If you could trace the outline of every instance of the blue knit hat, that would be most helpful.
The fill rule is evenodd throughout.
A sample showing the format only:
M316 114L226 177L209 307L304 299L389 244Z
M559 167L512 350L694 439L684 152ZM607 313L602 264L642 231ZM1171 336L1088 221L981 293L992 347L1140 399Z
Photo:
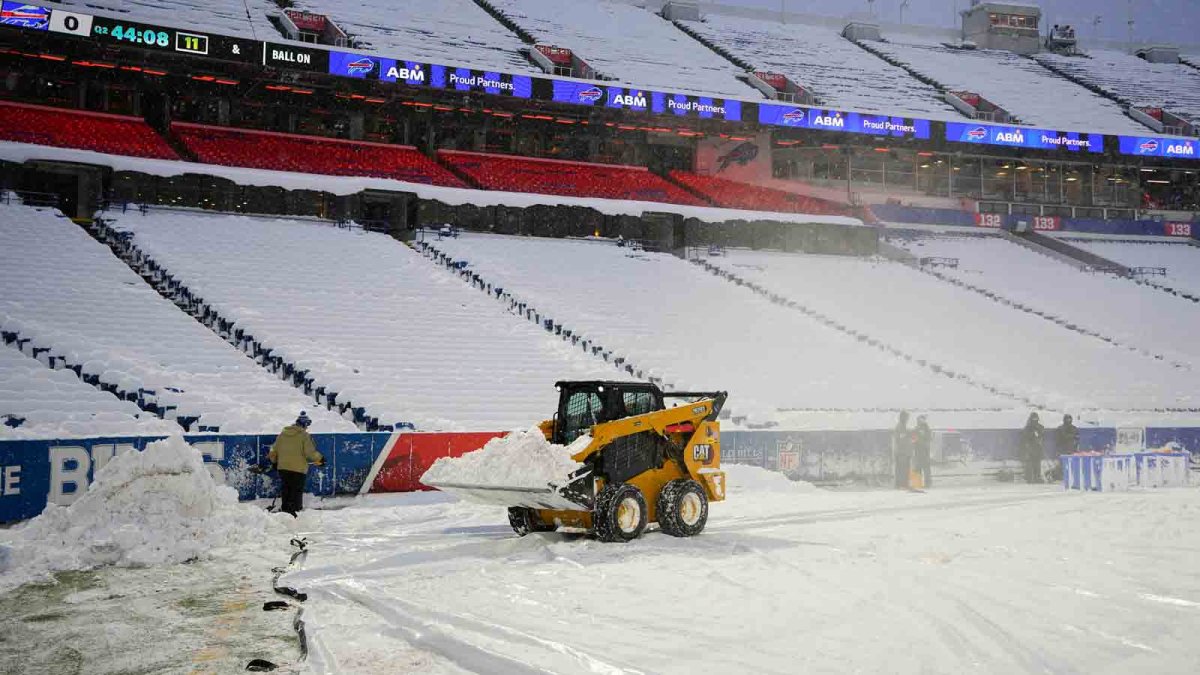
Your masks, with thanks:
M301 411L301 412L296 420L295 425L303 428L307 428L312 422L311 418L308 417L306 411Z

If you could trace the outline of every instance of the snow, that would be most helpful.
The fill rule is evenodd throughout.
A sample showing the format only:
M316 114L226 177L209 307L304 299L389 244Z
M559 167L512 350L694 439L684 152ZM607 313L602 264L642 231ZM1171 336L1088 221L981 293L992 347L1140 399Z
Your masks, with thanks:
M527 430L516 430L504 436L492 439L480 449L457 458L447 457L439 458L422 477L422 482L429 484L489 485L518 488L544 488L548 485L562 486L570 474L584 466L571 458L591 443L591 436L580 436L567 447L550 443L537 425Z
M687 391L729 390L728 409L736 419L745 416L754 423L771 423L785 408L837 414L908 408L943 408L967 413L979 409L1010 409L1017 402L993 395L963 382L937 375L829 327L793 309L785 308L671 255L629 251L606 242L465 234L457 239L434 242L435 246L493 283L562 325L594 341L666 383L665 388ZM831 285L823 278L821 288Z
M95 479L85 494L68 507L49 505L42 514L12 532L0 585L0 593L27 582L46 578L52 571L87 570L104 566L139 567L168 565L213 555L214 550L256 542L279 528L263 510L239 503L236 490L216 483L205 466L202 455L178 435L148 444L142 452L132 451L119 454L96 472Z
M777 493L784 495L807 493L819 489L809 482L791 480L783 474L753 466L737 464L723 464L721 468L726 475L727 498L732 499L751 497L757 495Z
M313 222L152 209L150 213L110 214L115 228L134 233L134 243L227 319L315 378L315 382L387 423L408 422L423 430L507 430L543 419L556 407L555 381L566 379L613 379L622 374L615 368L505 310L504 305L387 235L343 229Z
M1070 57L1054 54L1042 54L1035 57L1042 63L1078 78L1136 107L1161 107L1193 122L1200 123L1200 73L1194 68L1181 64L1165 64L1151 63L1124 52L1102 50L1088 51L1087 58ZM1146 135L1142 129L1139 134Z
M46 364L18 351L14 345L0 345L0 440L136 435L158 435L182 431L179 426L142 411L135 404L83 383L71 370L52 370ZM3 422L9 416L25 420L20 426L13 428Z
M1091 362L1108 364L1106 369L1092 369L1106 373L1125 393L1121 397L1127 407L1197 407L1186 381L1200 362L1200 348L1177 338L1200 330L1195 303L1115 275L1080 272L1077 268L1002 238L968 239L957 237L929 237L904 244L916 255L959 258L959 268L941 270L945 275L991 290L999 295L1116 340L1122 346L1140 351L1139 359L1114 354ZM1149 399L1135 392L1157 390ZM1094 391L1098 394L1107 386L1096 383ZM1078 359L1087 352L1072 350ZM1083 361L1071 368L1084 369ZM1146 363L1148 355L1156 363Z
M654 202L573 197L444 187L386 179L329 176L163 160L118 156L89 151L0 141L0 159L21 163L31 160L71 161L111 167L115 171L132 171L163 177L197 174L221 177L246 186L271 186L297 190L312 190L339 195L349 195L372 189L415 193L420 198L437 200L450 205L474 204L481 207L497 205L520 207L539 205L584 206L607 215L641 215L646 212L674 213L714 224L734 220L768 220L787 223L824 223L863 225L860 220L848 217L769 212L679 205Z
M623 3L600 0L573 0L566 12L560 0L492 0L493 5L542 43L570 49L605 77L636 86L696 95L762 98L754 88L735 77L742 70L651 11Z
M172 409L171 416L199 416L201 425L218 427L223 433L271 433L294 420L300 410L312 408L310 399L277 379L157 293L103 245L91 238L84 229L51 210L12 205L0 207L0 327L31 341L29 347L49 348L48 356L64 357L67 363L81 366L85 376L98 376L100 383L134 394L145 391L145 398ZM314 410L314 431L354 431L354 425L323 410Z
M1050 129L1097 133L1141 135L1147 133L1147 128L1127 117L1121 106L1048 70L1035 61L1009 52L993 50L957 50L935 44L905 44L890 42L872 42L870 46L952 90L976 93L1018 118L1022 124Z
M326 14L353 38L357 50L385 56L512 73L541 74L541 70L524 58L518 50L528 47L520 39L471 0L406 0L401 5L387 0L360 0L350 3L331 0L296 0L294 9Z
M709 261L905 352L1030 400L1035 406L1078 413L1087 409L1089 421L1117 422L1126 410L1195 406L1193 372L1070 330L906 266L889 260L732 250ZM959 271L938 268L938 272L979 285L995 293L1081 316L1095 329L1118 333L1138 319L1113 312L1155 306L1152 293L1128 282L1129 304L1119 301L1120 285L1103 290L1114 302L1099 309L1094 302L1101 280L996 237L935 237L905 243L915 255L961 258ZM921 400L914 391L912 408L962 407L954 398ZM937 419L950 427L961 426L956 412L937 412ZM1018 291L1028 288L1037 295L1029 298ZM991 271L984 279L976 272L983 267ZM1091 293L1092 301L1081 305L1084 293ZM864 382L877 381L873 374L863 374ZM1056 297L1073 298L1050 303Z
M685 540L651 531L635 542L617 545L561 532L514 537L502 510L453 501L437 494L359 499L343 510L321 512L309 535L313 542L303 567L282 579L309 594L304 616L311 647L308 669L311 673L457 672L651 672L655 673L814 672L1038 673L1043 672L1196 672L1200 655L1185 647L1200 625L1200 577L1188 571L1200 548L1200 532L1191 524L1200 513L1200 492L1196 488L1083 494L1064 492L1061 487L990 484L972 487L940 486L924 494L895 491L766 490L759 486L779 479L756 469L730 466L731 489L728 500L711 506L706 532ZM687 638L679 626L709 626ZM680 639L657 639L666 630Z
M841 109L929 119L961 119L961 115L944 101L938 90L842 37L836 28L738 18L709 13L704 22L686 22L687 27L760 70L785 74L795 83L811 91L823 105Z
M1196 295L1200 295L1200 248L1185 242L1171 241L1143 242L1072 238L1067 239L1072 245L1086 250L1128 267L1156 267L1166 268L1166 277L1152 276L1145 277L1149 282Z

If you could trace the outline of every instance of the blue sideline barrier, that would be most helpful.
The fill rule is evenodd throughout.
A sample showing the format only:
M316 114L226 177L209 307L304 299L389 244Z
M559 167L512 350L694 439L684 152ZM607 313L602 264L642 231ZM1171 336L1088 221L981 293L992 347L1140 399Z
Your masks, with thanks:
M50 501L66 504L87 489L97 470L117 453L132 450L139 451L158 437L109 437L88 439L35 440L0 441L0 522L10 522L30 518L40 513ZM215 478L237 490L242 500L277 497L279 486L277 474L255 474L248 469L264 463L276 435L186 435L186 439L203 453ZM310 470L306 491L315 495L354 494L358 492L375 459L389 441L390 433L356 433L352 434L313 434L316 446L326 459L325 465Z
M0 523L24 520L40 514L48 502L67 503L87 489L96 471L118 452L142 449L157 437L112 437L108 438L0 441ZM789 473L810 481L870 479L890 474L890 431L874 430L851 431L723 431L722 452L724 463L750 464L780 471L780 453L788 453ZM277 476L251 473L249 468L263 464L275 435L186 435L186 439L203 453L215 478L236 489L243 500L276 497L279 487ZM378 455L386 448L391 433L356 433L352 434L313 434L318 449L326 458L325 466L311 470L305 491L314 495L357 494ZM945 458L995 462L1018 459L1019 429L938 432ZM1200 459L1200 428L1146 428L1146 447L1159 449L1171 442ZM1080 428L1080 450L1103 452L1111 450L1117 441L1115 428ZM1045 457L1056 457L1052 429L1047 429Z

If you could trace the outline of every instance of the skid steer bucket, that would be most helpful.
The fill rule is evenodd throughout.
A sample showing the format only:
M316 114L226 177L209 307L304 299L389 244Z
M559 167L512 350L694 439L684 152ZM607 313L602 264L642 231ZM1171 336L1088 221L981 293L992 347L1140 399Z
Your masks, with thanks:
M544 488L519 487L498 485L453 483L432 481L425 484L436 489L453 494L466 501L509 507L524 507L536 509L563 510L586 510L591 508L591 476L589 471L587 475L573 476L562 488L548 483Z

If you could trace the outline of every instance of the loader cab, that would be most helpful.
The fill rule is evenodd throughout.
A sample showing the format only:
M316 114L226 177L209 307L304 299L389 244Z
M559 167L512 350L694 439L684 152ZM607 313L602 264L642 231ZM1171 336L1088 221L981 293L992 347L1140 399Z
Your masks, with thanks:
M657 386L648 383L630 382L590 381L572 382L563 381L555 384L561 394L555 422L554 443L566 446L580 436L587 433L597 424L664 409L663 393Z

